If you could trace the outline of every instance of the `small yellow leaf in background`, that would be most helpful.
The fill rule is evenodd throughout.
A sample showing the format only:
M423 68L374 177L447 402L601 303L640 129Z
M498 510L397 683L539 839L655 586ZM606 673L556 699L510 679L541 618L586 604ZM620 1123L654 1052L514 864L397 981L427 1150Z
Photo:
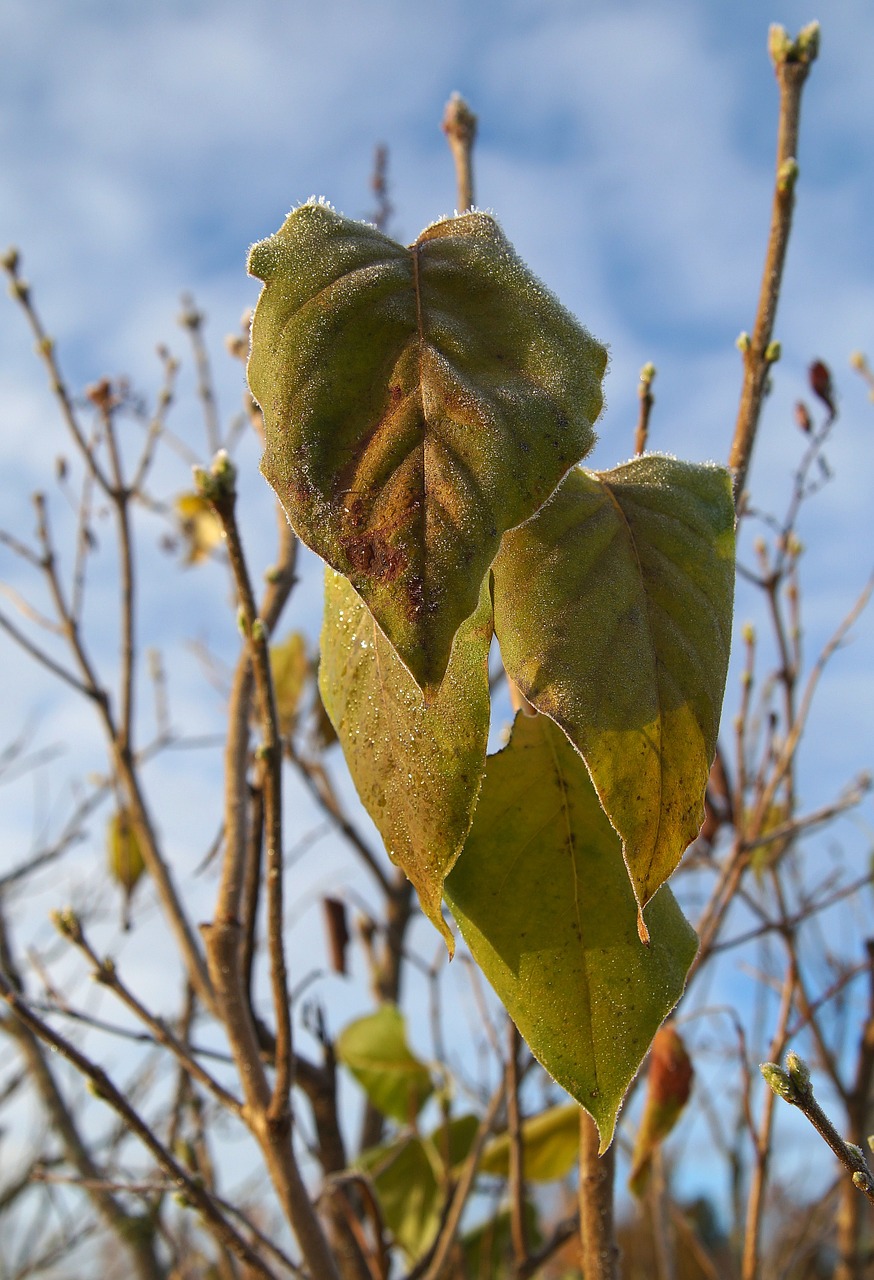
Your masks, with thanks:
M134 891L146 869L132 816L126 808L120 808L111 817L108 825L107 838L108 867L111 878L122 888L124 899L122 924L125 931L130 927L129 914L129 904Z
M204 497L195 493L184 493L175 500L175 509L179 520L180 532L186 547L185 565L195 565L206 559L223 538L221 525L210 504Z
M311 664L307 650L305 637L295 630L281 643L270 647L270 658L280 731L285 738L295 731L302 697L311 671Z

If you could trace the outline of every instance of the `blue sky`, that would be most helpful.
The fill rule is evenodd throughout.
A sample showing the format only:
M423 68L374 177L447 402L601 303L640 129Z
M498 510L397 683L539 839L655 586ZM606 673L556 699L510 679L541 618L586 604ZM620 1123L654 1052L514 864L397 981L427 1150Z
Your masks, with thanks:
M817 15L795 0L772 7L672 0L580 4L566 0L430 4L385 0L363 3L198 2L121 6L101 0L5 2L0 9L0 242L17 243L73 385L124 370L147 394L157 387L156 343L180 346L174 323L181 291L192 291L209 316L214 351L258 292L243 272L247 245L276 229L291 206L318 193L351 217L369 213L373 145L389 145L395 234L409 240L456 201L451 166L439 123L447 96L460 89L481 117L476 159L478 202L496 213L525 260L612 352L594 466L613 466L631 449L638 370L649 359L659 368L651 445L694 459L726 458L741 374L734 338L752 325L769 213L777 92L766 50L768 21L782 21L793 33ZM844 413L829 453L837 478L805 515L812 653L859 589L874 558L867 501L872 488L874 413L847 362L852 349L872 347L871 209L874 205L873 85L874 11L847 0L824 21L821 56L805 93L798 209L777 333L783 347L751 474L759 504L779 510L803 443L792 422L792 404L807 393L805 366L817 355L832 365ZM0 448L13 524L27 515L26 496L41 480L51 412L22 327L9 307L0 327ZM873 744L858 680L870 691L871 622L864 621L828 695L845 720L830 739L836 770L851 768L857 742ZM239 368L219 358L217 368L227 413L239 404Z
M446 0L440 7L417 0L249 0L156 0L142 7L99 0L0 0L0 245L17 244L71 383L79 388L106 373L127 373L148 395L157 387L156 343L184 347L175 327L180 292L191 291L208 314L222 402L228 414L240 403L240 366L222 359L222 339L258 294L244 270L248 245L277 229L290 207L317 193L351 216L367 216L374 204L368 187L375 143L388 144L395 233L406 241L455 204L452 168L439 123L449 92L459 89L481 118L476 160L477 203L494 211L524 259L612 353L595 466L612 466L632 451L638 369L651 359L658 367L651 445L695 460L726 458L741 383L736 334L752 325L770 208L777 94L766 48L768 22L782 21L791 31L822 16L822 54L807 87L803 114L797 215L776 335L784 344L753 465L752 484L760 505L781 510L803 443L792 422L792 404L807 392L806 364L819 356L833 367L843 413L828 454L836 477L803 518L810 654L815 652L854 599L874 564L870 495L874 486L874 409L847 362L854 348L874 353L874 270L870 217L874 202L874 10L866 0L845 0L824 16L793 0L768 5L724 0ZM27 493L47 483L46 465L63 445L28 337L10 303L0 309L0 461L6 481L3 525L29 521ZM817 751L803 778L810 804L826 801L855 772L874 763L874 625L868 615L837 662L814 719ZM9 661L3 690L10 735L25 724L34 704L53 716L45 740L79 741L79 708L46 702L26 666ZM181 712L212 725L217 714L180 675ZM298 616L315 628L318 587L313 576L301 590ZM23 834L49 817L27 796L13 826ZM207 766L199 779L174 780L180 794L209 794ZM152 608L169 635L174 622L157 593ZM190 587L207 603L220 578ZM313 900L334 863L313 877ZM259 493L252 453L251 494Z

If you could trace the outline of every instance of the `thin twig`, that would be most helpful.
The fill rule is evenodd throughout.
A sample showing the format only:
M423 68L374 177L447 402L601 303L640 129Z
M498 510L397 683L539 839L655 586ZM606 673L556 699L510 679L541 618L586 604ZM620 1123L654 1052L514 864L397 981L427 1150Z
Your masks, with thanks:
M471 209L474 203L474 193L472 159L472 152L477 130L477 118L459 93L453 93L445 108L442 125L452 153L456 171L458 213Z
M639 400L639 413L635 436L634 452L637 457L645 452L647 445L651 412L654 404L654 397L651 389L656 373L656 367L649 362L641 368L638 394Z
M818 54L819 26L814 23L802 30L796 41L790 41L782 27L772 27L769 45L779 85L780 99L775 185L769 238L755 323L751 337L743 336L744 377L739 410L729 460L734 476L735 499L739 506L745 484L770 368L779 357L779 349L771 343L791 225L797 176L798 134L802 91L812 64Z
M803 1112L813 1126L852 1176L853 1185L874 1205L874 1178L860 1147L845 1141L814 1097L809 1070L804 1062L795 1054L788 1054L785 1069L772 1062L762 1064L761 1071L774 1096L780 1097Z
M516 1274L520 1271L528 1256L528 1245L525 1218L525 1182L524 1151L519 1090L519 1053L522 1040L515 1025L508 1018L507 1027L507 1063L506 1080L507 1120L509 1144L509 1185L511 1224L511 1236Z
M583 1270L587 1280L617 1280L619 1252L616 1242L613 1207L615 1158L615 1145L611 1145L603 1155L599 1154L600 1138L597 1126L591 1116L581 1106L580 1122L579 1212Z
M82 952L90 963L94 980L112 991L121 1002L150 1030L155 1041L171 1051L187 1072L207 1088L223 1106L238 1116L242 1113L242 1103L203 1068L163 1022L151 1014L121 979L114 962L109 957L99 958L86 938L81 922L72 911L55 912L53 919L60 933Z

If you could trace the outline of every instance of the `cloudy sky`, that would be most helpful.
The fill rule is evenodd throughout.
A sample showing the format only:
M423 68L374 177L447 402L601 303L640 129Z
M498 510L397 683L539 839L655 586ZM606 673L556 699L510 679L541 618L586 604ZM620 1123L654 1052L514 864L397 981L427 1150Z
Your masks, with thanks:
M157 388L156 343L181 344L175 323L180 293L190 290L208 313L214 352L258 291L243 269L248 245L276 229L290 207L317 193L352 217L373 210L369 181L375 143L388 145L395 234L405 241L456 203L452 170L439 123L448 93L459 89L480 117L476 198L498 216L525 260L613 353L595 466L612 466L631 451L639 367L649 359L659 368L651 444L693 459L725 458L737 403L740 368L733 340L752 323L769 214L777 95L766 47L768 21L781 21L793 33L817 15L798 0L781 0L772 7L686 0L606 0L580 5L572 0L451 0L438 7L412 0L327 0L314 7L287 0L191 0L134 7L99 0L2 1L0 18L0 243L18 245L71 383L79 388L102 374L127 372L147 395ZM822 53L805 93L799 201L777 334L784 346L752 471L758 504L780 511L803 442L792 421L792 404L807 393L805 366L818 355L834 369L843 415L828 455L837 477L804 517L811 653L848 606L874 562L869 512L874 411L847 360L854 348L874 350L871 212L874 205L873 12L865 0L847 0L823 21ZM7 479L6 520L14 527L55 443L50 411L24 328L8 304L0 326L0 454ZM856 682L868 672L873 630L869 619L839 665L829 697L843 727L828 737L838 776L874 755L869 719ZM219 358L217 374L228 414L239 404L239 367Z
M495 212L520 253L569 308L612 350L596 466L610 467L632 451L638 369L649 359L658 367L651 445L694 459L725 459L736 410L741 369L734 339L752 324L770 209L777 93L766 49L768 22L781 21L792 33L817 16L823 18L822 51L807 88L803 114L798 208L777 335L784 345L753 466L752 484L760 505L781 511L802 445L791 408L807 392L806 364L819 356L833 368L843 413L828 453L835 477L802 520L810 652L814 654L863 585L874 564L870 495L874 484L874 409L847 359L859 347L874 357L874 76L874 12L868 0L847 0L819 15L798 0L775 0L771 6L714 0L447 0L439 6L416 0L177 0L133 6L102 0L0 0L0 245L17 244L70 382L78 389L104 374L127 373L148 396L158 387L157 343L184 346L175 324L181 292L190 291L207 312L223 408L229 415L240 402L240 368L222 357L222 339L258 294L245 272L247 246L277 229L290 207L317 193L351 217L370 214L373 146L389 146L393 233L406 242L456 203L451 164L439 124L449 92L460 90L480 117L476 165L477 202ZM4 527L29 519L26 494L47 482L45 468L63 445L27 336L10 302L0 308L0 454L4 479ZM823 802L857 770L874 764L874 626L869 615L838 659L816 718L816 766L805 774L809 802ZM21 729L43 694L12 661L2 667L9 736ZM46 735L76 737L78 711L64 707ZM301 611L312 629L317 589L303 588ZM195 695L181 690L183 712L198 715Z

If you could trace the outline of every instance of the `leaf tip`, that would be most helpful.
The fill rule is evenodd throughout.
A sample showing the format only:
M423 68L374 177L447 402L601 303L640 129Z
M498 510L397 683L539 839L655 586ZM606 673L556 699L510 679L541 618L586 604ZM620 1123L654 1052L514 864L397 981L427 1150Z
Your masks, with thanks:
M651 944L651 938L646 924L644 920L643 911L639 906L637 918L637 929L638 935L642 944L648 948Z

